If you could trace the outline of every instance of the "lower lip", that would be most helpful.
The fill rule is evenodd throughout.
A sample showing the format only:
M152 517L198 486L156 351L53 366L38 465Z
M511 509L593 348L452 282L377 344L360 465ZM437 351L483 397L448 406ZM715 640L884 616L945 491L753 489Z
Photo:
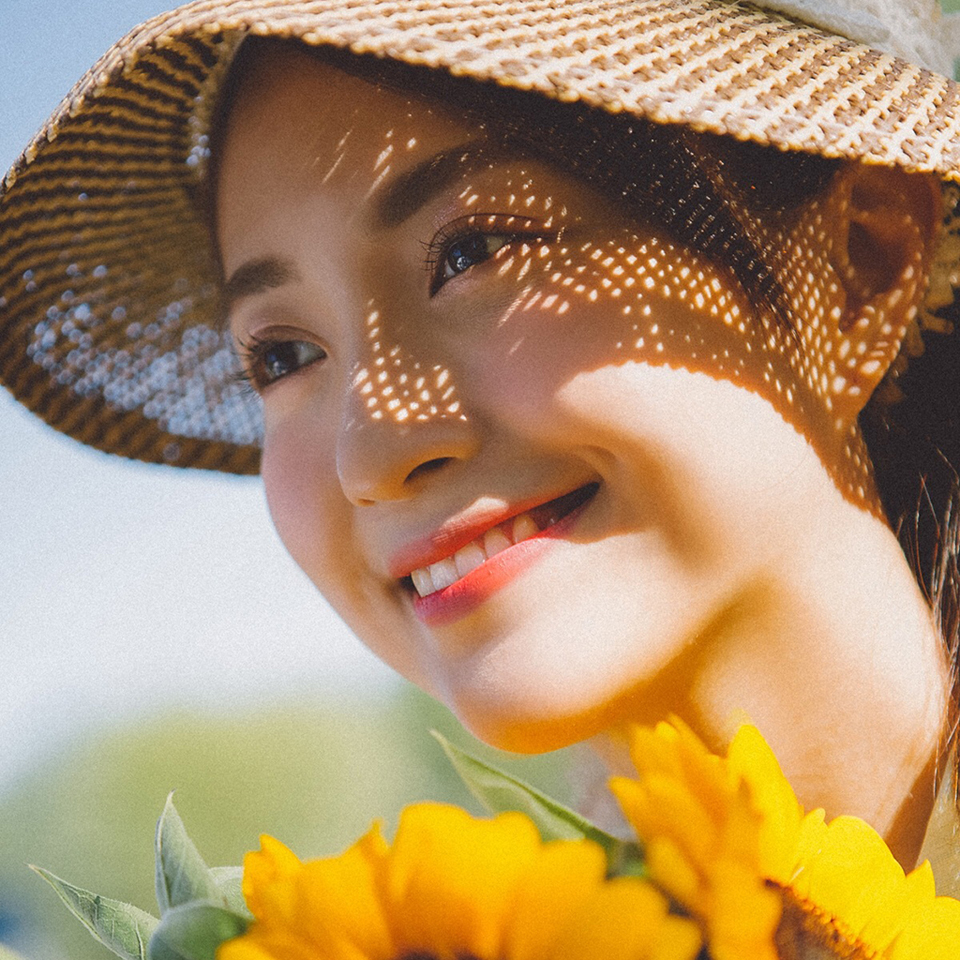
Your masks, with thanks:
M466 616L474 611L491 596L518 577L555 545L556 540L566 535L593 498L592 497L545 530L502 551L450 586L425 597L413 595L413 608L419 620L430 627L449 624Z

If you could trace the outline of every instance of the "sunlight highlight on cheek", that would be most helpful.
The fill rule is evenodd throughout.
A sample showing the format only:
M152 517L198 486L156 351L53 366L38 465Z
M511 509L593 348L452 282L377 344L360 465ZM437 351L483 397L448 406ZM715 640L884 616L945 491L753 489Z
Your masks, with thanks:
M518 258L517 279L526 276L536 258L544 262L538 265L545 281L533 287L520 308L524 311L552 312L560 317L572 310L571 324L583 316L595 338L593 346L605 353L612 346L627 359L666 359L687 364L696 360L706 370L729 376L731 371L744 372L761 333L753 322L748 325L741 295L737 294L715 269L702 265L689 252L662 238L632 236L614 241L581 243L574 247L545 245ZM722 327L734 329L737 337L723 336ZM502 270L514 265L512 259L503 264Z

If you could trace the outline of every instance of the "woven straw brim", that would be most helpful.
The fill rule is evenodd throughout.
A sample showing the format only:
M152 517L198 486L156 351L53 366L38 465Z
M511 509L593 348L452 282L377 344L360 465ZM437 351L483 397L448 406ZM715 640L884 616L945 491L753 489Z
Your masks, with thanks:
M246 32L371 53L619 112L797 150L940 174L946 180L960 179L960 96L954 82L847 40L745 5L717 0L361 0L197 2L147 22L121 41L82 79L7 176L0 201L0 383L55 428L101 450L147 461L244 473L258 470L261 417L257 400L235 383L236 362L228 337L217 325L216 271L197 197L205 165L205 128L227 56Z

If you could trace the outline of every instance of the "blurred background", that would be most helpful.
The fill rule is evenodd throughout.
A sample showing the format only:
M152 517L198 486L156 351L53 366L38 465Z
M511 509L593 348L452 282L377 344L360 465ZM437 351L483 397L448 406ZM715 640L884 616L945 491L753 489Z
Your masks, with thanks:
M152 832L168 791L177 789L177 806L209 864L235 864L268 831L305 856L338 852L381 816L391 825L403 804L428 797L470 804L427 731L433 726L468 748L473 743L446 712L404 684L361 647L286 557L269 524L259 481L200 475L132 464L87 450L48 429L21 410L0 387L0 941L32 960L103 958L109 956L61 907L53 892L25 866L34 862L85 888L153 910ZM0 168L6 170L76 79L126 30L169 6L162 0L0 0ZM564 757L514 762L509 768L562 796Z

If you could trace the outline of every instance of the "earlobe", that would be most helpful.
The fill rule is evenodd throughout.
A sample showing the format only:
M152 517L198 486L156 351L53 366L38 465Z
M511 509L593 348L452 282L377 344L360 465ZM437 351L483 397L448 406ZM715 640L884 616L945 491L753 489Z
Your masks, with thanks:
M914 321L925 294L933 246L941 218L941 185L937 179L896 169L853 164L840 174L838 205L834 212L840 218L831 260L841 287L839 301L831 318L836 373L831 388L833 406L838 418L850 423L856 418L898 355L910 324Z

